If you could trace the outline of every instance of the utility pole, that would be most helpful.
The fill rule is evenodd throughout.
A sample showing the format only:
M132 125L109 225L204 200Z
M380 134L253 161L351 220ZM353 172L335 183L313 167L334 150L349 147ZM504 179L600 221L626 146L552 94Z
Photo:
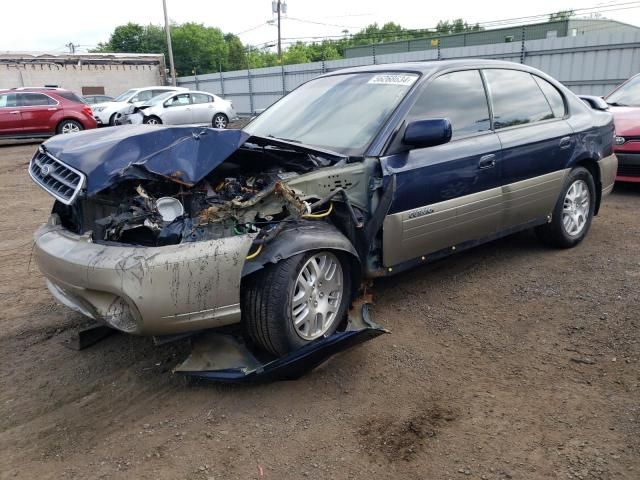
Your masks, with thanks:
M277 14L277 30L278 34L277 47L277 52L280 63L282 63L282 58L281 35L281 15L286 15L287 11L287 6L285 0L272 0L272 13Z
M172 80L173 86L177 86L177 82L173 55L171 38L170 27L167 11L166 0L163 0L163 4L165 25L165 29L166 33L168 50L170 65L170 69Z

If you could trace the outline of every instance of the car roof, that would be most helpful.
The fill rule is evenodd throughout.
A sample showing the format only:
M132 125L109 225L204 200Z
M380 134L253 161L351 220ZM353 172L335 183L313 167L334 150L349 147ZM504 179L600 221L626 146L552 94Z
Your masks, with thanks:
M155 89L166 89L167 91L180 90L188 90L188 89L184 87L170 86L150 86L148 87L144 87L132 88L129 90L139 91Z
M338 70L325 74L325 76L348 73L371 72L379 72L398 71L428 75L441 71L453 68L463 68L467 67L484 68L498 68L496 67L522 70L532 72L537 70L522 64L506 61L477 58L479 59L459 59L409 62L380 64L346 68Z
M40 93L47 92L45 93L67 92L71 91L66 89L55 87L16 87L9 89L0 89L0 93L9 93L32 92L36 92Z

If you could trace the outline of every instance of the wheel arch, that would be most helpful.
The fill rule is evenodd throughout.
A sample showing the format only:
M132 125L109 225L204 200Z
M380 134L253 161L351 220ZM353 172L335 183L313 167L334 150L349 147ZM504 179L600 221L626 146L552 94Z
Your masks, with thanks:
M590 157L584 157L584 158L577 160L573 166L576 167L582 167L588 170L591 174L593 178L595 186L595 194L596 198L595 201L594 216L598 214L601 202L602 194L602 186L600 168L597 159Z
M259 255L255 258L245 262L242 272L243 279L262 269L269 264L274 264L298 254L318 250L327 250L339 253L345 256L349 262L352 291L354 295L359 291L363 273L361 263L356 250L349 239L332 224L321 221L306 221L290 226L283 230L272 240L262 247Z

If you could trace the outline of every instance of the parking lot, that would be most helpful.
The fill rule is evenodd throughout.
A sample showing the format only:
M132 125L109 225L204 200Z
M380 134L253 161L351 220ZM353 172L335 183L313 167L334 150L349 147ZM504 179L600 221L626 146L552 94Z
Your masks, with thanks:
M313 479L336 478L637 479L640 474L640 252L640 186L618 186L605 203L586 240L573 250L552 250L541 246L528 231L389 279L374 283L374 318L392 333L333 358L329 363L297 381L249 386L235 386L188 382L170 371L187 352L186 342L155 347L150 339L117 334L80 353L62 346L83 319L53 301L30 257L32 231L47 218L52 199L29 180L26 166L37 144L0 146L1 275L0 352L0 478Z

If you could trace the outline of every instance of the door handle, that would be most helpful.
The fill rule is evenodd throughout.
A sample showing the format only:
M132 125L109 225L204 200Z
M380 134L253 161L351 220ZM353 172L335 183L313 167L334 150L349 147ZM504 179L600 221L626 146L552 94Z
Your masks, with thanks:
M56 111L59 109L56 107L51 107L53 108L49 108L46 110L51 111Z
M495 167L496 161L496 159L495 154L489 154L482 156L479 161L478 166L481 169L487 169Z
M21 112L19 111L11 111L8 113L13 114L18 114Z
M559 145L561 149L565 149L570 147L572 142L571 141L571 137L567 136L568 137L564 137L560 140Z

